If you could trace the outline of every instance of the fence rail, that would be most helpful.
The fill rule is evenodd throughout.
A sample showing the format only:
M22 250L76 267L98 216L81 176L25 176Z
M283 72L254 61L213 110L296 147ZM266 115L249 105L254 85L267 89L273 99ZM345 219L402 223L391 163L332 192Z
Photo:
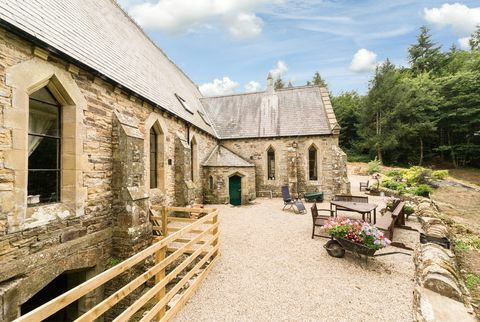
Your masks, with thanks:
M218 209L212 209L170 207L161 207L161 216L152 216L160 225L153 226L153 230L162 231L162 236L154 237L154 244L122 262L15 320L18 321L42 321L65 307L120 275L153 255L155 259L155 264L109 296L82 315L74 321L91 321L101 316L115 305L151 279L155 277L155 285L144 293L116 317L113 321L127 321L137 312L154 299L154 306L142 316L141 321L169 321L181 308L194 293L208 274L219 257L219 234ZM169 212L199 213L206 215L199 219L193 219L168 216ZM166 267L180 258L184 253L189 256L167 274ZM177 283L173 285L170 284L184 270L193 265ZM179 298L170 308L166 307L176 294L181 294ZM189 286L184 292L180 293L189 280ZM173 224L182 225L169 227Z

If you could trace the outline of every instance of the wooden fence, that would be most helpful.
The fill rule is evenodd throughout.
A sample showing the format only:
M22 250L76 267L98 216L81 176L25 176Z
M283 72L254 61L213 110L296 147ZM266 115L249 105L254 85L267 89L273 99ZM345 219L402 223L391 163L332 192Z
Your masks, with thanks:
M163 236L155 237L153 245L111 268L17 319L16 321L41 321L62 309L140 263L153 255L156 264L129 282L82 315L74 321L92 321L101 316L111 308L134 291L146 283L150 279L155 278L155 285L144 293L116 317L113 321L127 321L137 312L153 300L154 305L141 317L140 321L170 321L198 288L219 258L219 233L218 210L210 209L169 207L160 207L161 216L151 217L159 224L153 227L154 231L161 231ZM199 219L184 218L169 216L170 212L185 213L199 213L207 215ZM167 274L166 269L168 265L180 258L184 253L189 256ZM184 276L173 286L169 283L176 278L184 270ZM176 294L180 296L171 306L166 307ZM189 287L181 292L189 281Z

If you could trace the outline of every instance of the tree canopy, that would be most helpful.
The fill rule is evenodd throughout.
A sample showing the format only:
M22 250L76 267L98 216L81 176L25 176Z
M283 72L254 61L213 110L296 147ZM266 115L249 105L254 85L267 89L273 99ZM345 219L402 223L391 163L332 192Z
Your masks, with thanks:
M422 27L415 43L408 49L409 67L397 67L388 60L378 67L369 84L368 92L363 97L354 92L345 92L331 99L339 123L342 128L339 141L341 146L351 155L366 154L387 164L413 165L428 162L449 162L455 166L480 166L480 49L480 27L472 34L470 44L472 50L461 50L453 46L447 52L442 52L441 48L432 42L430 32L426 27Z

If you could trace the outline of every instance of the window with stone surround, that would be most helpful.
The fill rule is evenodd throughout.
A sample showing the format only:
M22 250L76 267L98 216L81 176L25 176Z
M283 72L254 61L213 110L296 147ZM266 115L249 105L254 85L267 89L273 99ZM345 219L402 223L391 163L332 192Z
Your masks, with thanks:
M150 145L150 188L153 189L157 188L158 184L157 179L158 178L157 165L158 159L157 161L158 151L157 147L158 145L158 138L154 128L152 127L150 130L150 137L149 141Z
M83 121L83 112L86 108L87 102L71 74L62 67L39 59L31 59L6 68L5 84L12 89L11 108L5 109L3 114L4 126L12 131L12 148L3 151L5 165L14 171L16 183L9 195L13 202L8 219L9 233L44 225L49 222L70 216L80 216L84 214L85 201L88 189L83 186L83 167L85 160L82 151L85 132Z
M211 191L214 190L214 180L213 176L209 176L209 188Z
M309 147L308 151L308 155L309 175L309 180L318 180L317 167L318 169L317 160L317 149L313 144Z
M145 125L146 133L144 141L145 159L146 163L145 170L146 178L145 183L147 188L154 189L158 189L161 191L165 191L165 175L166 153L165 149L166 145L166 138L168 131L164 121L159 113L152 112L145 121Z
M32 205L57 202L60 200L61 152L61 124L60 105L48 89L44 87L30 95L29 100L28 141L28 170L27 201L28 205Z
M190 144L191 151L190 149L191 155L191 180L195 182L198 178L198 151L197 142L195 137L193 137Z
M269 149L267 151L267 176L268 180L275 180L275 150L272 148L274 147L269 147Z

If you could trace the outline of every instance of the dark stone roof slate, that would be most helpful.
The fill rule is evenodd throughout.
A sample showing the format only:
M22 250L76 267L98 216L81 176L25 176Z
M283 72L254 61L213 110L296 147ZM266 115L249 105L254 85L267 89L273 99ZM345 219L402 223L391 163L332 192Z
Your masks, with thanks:
M201 94L196 86L143 32L113 0L64 0L60 1L44 0L0 0L0 19L18 28L63 53L108 77L119 84L213 135L215 130L202 119L197 110L204 111L200 101ZM176 94L183 98L194 111L193 115L184 108L175 95Z
M217 145L212 152L203 164L203 166L212 167L252 167L255 165L249 162L248 162L236 154L221 145Z
M314 86L306 86L283 89L271 92L268 91L235 95L201 98L202 103L209 116L218 135L222 139L267 137L309 135L327 135L332 133L322 97L322 91L320 87Z

